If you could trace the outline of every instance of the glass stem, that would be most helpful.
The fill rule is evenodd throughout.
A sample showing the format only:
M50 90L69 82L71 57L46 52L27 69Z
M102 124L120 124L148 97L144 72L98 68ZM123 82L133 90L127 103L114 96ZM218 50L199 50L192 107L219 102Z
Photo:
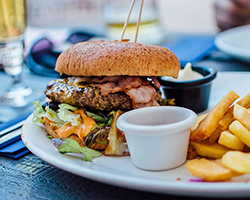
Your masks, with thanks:
M17 84L21 82L22 82L22 80L21 73L13 75L12 76L12 84Z

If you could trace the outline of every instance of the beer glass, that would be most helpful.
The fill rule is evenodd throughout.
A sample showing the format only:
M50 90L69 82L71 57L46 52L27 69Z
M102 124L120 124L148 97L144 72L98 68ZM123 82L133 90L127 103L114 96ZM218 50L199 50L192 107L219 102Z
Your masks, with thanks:
M139 43L150 44L158 44L162 43L165 39L165 32L161 24L159 12L157 2L156 0L145 0L142 12L138 41ZM128 13L132 0L106 0L103 11L103 18L106 25L106 29L107 35L110 39L120 39L122 33L123 27L128 15ZM124 39L128 39L133 43L135 38L136 28L140 10L141 0L136 0L133 9L131 13L130 20L127 27L125 32Z
M24 40L24 34L26 26L26 4L25 0L0 0L0 50L1 60L5 73L12 77L12 83L8 86L6 90L0 98L0 105L3 106L18 107L22 107L26 106L33 101L36 97L35 92L22 81L21 76L23 64Z

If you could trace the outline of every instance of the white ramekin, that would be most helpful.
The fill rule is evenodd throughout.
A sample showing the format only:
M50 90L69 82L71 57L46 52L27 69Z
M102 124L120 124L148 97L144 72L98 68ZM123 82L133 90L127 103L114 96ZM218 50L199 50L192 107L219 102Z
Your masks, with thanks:
M195 123L197 119L197 115L192 111L185 108L174 106L158 106L154 107L148 107L132 110L125 113L120 116L117 121L117 126L125 135L133 164L139 168L146 170L165 170L177 167L183 164L186 160L188 145L189 143L190 129Z

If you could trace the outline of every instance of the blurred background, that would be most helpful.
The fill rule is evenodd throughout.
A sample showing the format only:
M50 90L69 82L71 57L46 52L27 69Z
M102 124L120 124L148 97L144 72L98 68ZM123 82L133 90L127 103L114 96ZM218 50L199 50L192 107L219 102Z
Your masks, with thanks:
M105 27L107 18L105 11L107 6L115 2L121 5L125 9L127 14L130 2L130 0L113 0L115 1L107 0L32 0L28 0L28 25L36 27L61 27L78 26L91 27L91 28L99 26ZM215 21L213 5L214 0L201 0L203 1L193 0L145 0L144 9L147 3L156 8L159 19L162 26L166 32L176 32L199 33L216 33L218 29ZM118 12L115 18L119 17L122 14ZM122 17L125 22L126 17Z
M204 0L200 1L196 0L145 0L141 19L138 42L145 43L160 44L166 40L168 34L174 33L189 34L209 34L214 35L223 30L241 25L250 24L250 0ZM123 25L127 17L129 8L132 0L35 0L37 1L27 0L28 22L28 27L49 28L79 28L96 33L103 33L111 39L119 39L122 31ZM137 0L130 18L130 25L126 28L125 38L132 40L132 36L134 37L141 1Z

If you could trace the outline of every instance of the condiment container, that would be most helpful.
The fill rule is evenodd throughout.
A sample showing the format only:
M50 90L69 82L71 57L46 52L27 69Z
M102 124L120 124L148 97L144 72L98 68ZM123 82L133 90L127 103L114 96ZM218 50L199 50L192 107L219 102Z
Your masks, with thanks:
M212 82L215 78L217 74L217 72L214 68L207 66L192 66L192 70L197 72L203 75L203 77L195 80L177 81L171 81L166 79L166 77L158 77L159 82L160 82L162 87L162 91L164 95L167 99L175 99L175 105L178 106L188 108L192 110L197 113L199 113L206 110L208 106L211 88L211 84Z
M189 109L173 106L156 106L154 107L148 107L132 110L125 113L120 116L117 121L117 126L125 135L133 164L137 167L146 170L165 170L177 167L183 164L186 160L188 145L189 143L190 129L195 123L197 119L197 115Z

